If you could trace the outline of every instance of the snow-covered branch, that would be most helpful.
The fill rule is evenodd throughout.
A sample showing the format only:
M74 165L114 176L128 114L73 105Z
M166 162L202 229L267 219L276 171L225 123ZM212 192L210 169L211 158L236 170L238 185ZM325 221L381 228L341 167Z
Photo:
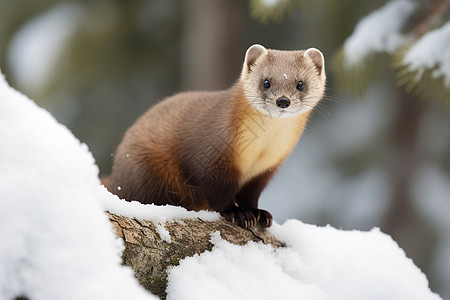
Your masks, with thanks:
M444 16L449 13L450 1L442 0L435 0L425 4L412 0L395 0L388 2L382 7L363 18L357 24L353 33L344 43L343 52L344 59L343 68L348 70L361 69L376 54L386 53L393 56L397 67L403 69L399 74L403 84L410 86L417 86L426 90L426 84L421 85L424 73L428 72L432 75L423 82L427 83L431 80L438 80L443 79L443 85L440 89L450 89L450 22L446 21ZM439 28L432 27L441 24ZM436 84L432 88L436 91Z
M446 23L446 24L439 28L431 31L427 33L414 44L406 53L403 58L402 63L407 66L411 72L418 72L414 79L416 82L420 80L426 70L431 70L434 78L443 77L446 88L450 88L450 21Z
M387 3L382 7L360 20L356 26L354 31L350 37L344 42L345 63L350 67L363 63L371 55L379 53L385 53L392 54L411 40L411 36L403 32L404 27L406 22L414 12L417 6L416 2L409 0L396 0Z

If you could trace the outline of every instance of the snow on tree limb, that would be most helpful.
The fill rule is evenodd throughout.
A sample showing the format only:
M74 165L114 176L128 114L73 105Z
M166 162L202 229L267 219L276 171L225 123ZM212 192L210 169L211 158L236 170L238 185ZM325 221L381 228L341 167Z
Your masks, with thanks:
M409 0L395 0L386 4L382 7L360 20L351 36L344 43L345 64L348 66L354 66L360 63L372 54L381 53L393 53L412 39L401 31L410 16L414 13L417 3Z
M433 69L431 74L434 78L443 77L444 79L444 83L447 88L450 88L450 22L448 22L440 28L431 31L427 33L407 51L403 58L402 63L408 66L409 72L418 72L414 78L415 82L421 80L426 69Z

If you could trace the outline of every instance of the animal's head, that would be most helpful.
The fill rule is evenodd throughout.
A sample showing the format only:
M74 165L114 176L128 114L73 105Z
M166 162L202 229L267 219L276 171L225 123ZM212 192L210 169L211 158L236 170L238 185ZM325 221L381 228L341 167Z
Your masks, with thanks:
M247 50L241 76L244 86L244 94L254 108L261 112L280 118L295 116L301 114L314 108L324 95L326 79L324 58L322 54L318 49L310 48L306 50L292 51L284 51L267 49L260 45L255 44Z

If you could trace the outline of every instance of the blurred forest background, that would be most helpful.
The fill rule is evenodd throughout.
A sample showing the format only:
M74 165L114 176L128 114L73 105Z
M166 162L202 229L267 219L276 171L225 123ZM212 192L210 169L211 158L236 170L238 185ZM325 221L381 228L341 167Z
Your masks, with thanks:
M431 288L445 299L450 299L450 75L435 76L436 64L429 64L428 69L412 71L401 64L406 52L420 37L446 24L450 19L450 0L425 1L385 0L362 1L354 0L331 1L271 0L148 0L114 1L0 0L0 67L10 84L33 99L74 132L92 150L103 176L110 172L113 154L125 131L144 111L165 97L184 90L214 90L227 88L238 78L246 49L255 42L270 48L291 50L317 47L324 53L328 78L327 97L316 110L299 144L262 196L260 206L272 212L277 222L282 223L288 218L296 218L305 222L347 229L368 230L376 226L391 235L429 278ZM450 66L450 46L450 33L440 49L425 55ZM395 11L403 15L372 14L389 5L399 7ZM393 40L385 39L386 32L400 34ZM361 22L366 16L371 16L372 25ZM354 44L357 49L360 42L359 50L349 50Z

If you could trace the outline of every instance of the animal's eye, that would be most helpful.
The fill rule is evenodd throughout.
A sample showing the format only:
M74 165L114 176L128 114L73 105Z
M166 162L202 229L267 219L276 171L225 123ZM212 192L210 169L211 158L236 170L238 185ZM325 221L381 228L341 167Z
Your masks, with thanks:
M270 81L267 79L266 78L263 82L263 87L266 89L270 88Z
M305 84L301 81L299 81L297 85L297 89L301 91L303 91L305 87Z

